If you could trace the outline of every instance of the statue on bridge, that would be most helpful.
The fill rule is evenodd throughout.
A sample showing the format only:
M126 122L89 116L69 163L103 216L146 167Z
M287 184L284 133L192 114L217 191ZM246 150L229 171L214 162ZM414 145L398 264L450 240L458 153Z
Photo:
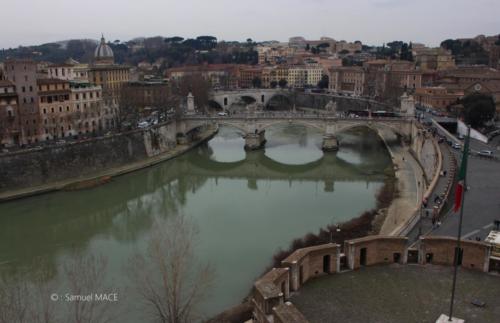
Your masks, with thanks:
M401 113L408 117L414 117L415 115L415 102L413 96L409 95L405 92L400 98L401 102L400 111Z
M337 111L337 103L332 100L330 100L325 106L325 111L329 113L330 114L335 114Z

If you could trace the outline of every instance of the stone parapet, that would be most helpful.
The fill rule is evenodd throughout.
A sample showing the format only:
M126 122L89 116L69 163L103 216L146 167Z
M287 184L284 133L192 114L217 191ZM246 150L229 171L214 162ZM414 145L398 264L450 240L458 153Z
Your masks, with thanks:
M298 249L281 262L284 268L274 268L263 276L255 283L252 298L254 309L253 313L255 322L262 323L304 323L309 322L292 303L286 301L289 297L290 290L296 291L308 280L319 275L338 273L340 269L340 260L343 256L340 252L340 246L332 243ZM353 270L365 266L395 263L407 264L409 252L418 254L413 263L444 265L450 266L454 264L456 239L449 237L421 237L418 249L407 249L407 237L379 236L368 236L361 238L345 241L345 255L348 267ZM488 273L491 256L491 246L485 242L467 241L460 241L463 252L461 267Z

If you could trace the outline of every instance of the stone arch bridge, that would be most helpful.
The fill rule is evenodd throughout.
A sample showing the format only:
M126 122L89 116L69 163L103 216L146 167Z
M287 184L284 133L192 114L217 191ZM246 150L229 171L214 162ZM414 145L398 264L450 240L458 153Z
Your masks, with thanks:
M358 127L367 127L375 131L384 139L395 135L400 136L408 140L412 138L415 133L415 126L412 118L340 118L314 114L292 113L264 113L245 114L226 116L196 115L186 115L181 119L177 121L177 132L186 135L197 128L209 126L229 126L241 130L245 139L245 149L250 150L254 150L263 147L266 141L265 136L265 130L275 125L282 124L296 124L317 129L323 133L323 150L328 151L334 151L338 149L338 145L337 134Z
M249 89L217 91L212 91L209 98L210 102L214 102L224 110L228 110L233 104L241 101L246 98L250 98L262 106L267 107L269 103L273 98L281 96L287 98L290 102L295 101L297 106L301 106L318 109L324 109L327 103L331 101L336 102L342 110L347 110L352 109L357 110L361 109L380 110L392 110L392 108L380 102L375 101L369 98L345 96L334 94L306 93L293 91L295 90L276 88L278 89Z
M283 96L290 99L292 92L288 90L276 89L244 89L246 90L222 91L214 91L211 93L210 100L216 103L224 110L226 110L234 104L240 101L245 98L249 98L253 99L256 103L261 104L266 107L273 97L279 96Z

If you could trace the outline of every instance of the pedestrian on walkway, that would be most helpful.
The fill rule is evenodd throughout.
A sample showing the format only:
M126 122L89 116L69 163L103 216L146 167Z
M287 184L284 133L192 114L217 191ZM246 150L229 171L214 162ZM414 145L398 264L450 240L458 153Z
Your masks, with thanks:
M438 221L437 224L438 229L441 225L441 221Z

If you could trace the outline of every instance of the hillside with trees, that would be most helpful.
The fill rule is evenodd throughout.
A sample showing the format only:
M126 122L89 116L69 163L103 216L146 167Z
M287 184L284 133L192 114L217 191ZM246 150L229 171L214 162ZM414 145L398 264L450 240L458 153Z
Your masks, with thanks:
M257 64L258 56L255 50L256 43L249 39L245 42L218 42L216 37L210 36L201 36L191 39L186 39L177 36L171 37L158 37L138 38L125 42L118 40L107 42L113 51L116 63L136 65L140 62L154 63L162 58L162 69L189 64L199 64L206 63L211 64L222 63ZM21 46L17 48L4 49L0 50L0 61L10 58L32 58L38 61L46 61L60 64L70 57L83 63L89 63L92 58L97 42L92 40L71 40L66 42L51 43L34 46Z

